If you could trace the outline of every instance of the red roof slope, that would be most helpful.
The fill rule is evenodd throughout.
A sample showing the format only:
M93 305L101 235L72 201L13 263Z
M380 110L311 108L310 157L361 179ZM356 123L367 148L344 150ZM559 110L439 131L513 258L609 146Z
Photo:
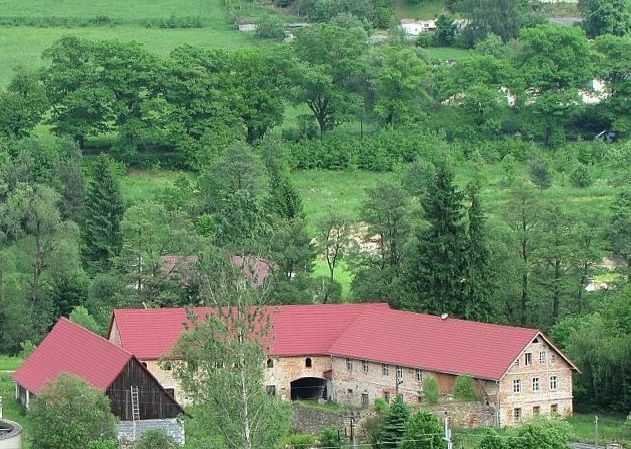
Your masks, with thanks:
M537 330L475 322L449 318L444 320L439 317L389 309L387 313L368 311L360 316L335 342L330 348L330 354L338 356L382 362L408 367L414 367L436 372L458 374L467 374L482 379L499 380L522 351L539 334Z
M99 390L105 391L118 376L133 356L128 352L84 328L62 317L57 323L52 330L32 354L14 374L14 380L28 390L36 394L40 392L46 384L54 380L62 374L71 374L79 377Z
M390 309L388 304L371 304L305 305L270 306L273 340L270 355L277 356L329 355L367 360L445 373L466 374L482 379L499 380L527 345L539 334L538 330L460 320L451 318L443 320L439 317ZM165 309L119 309L114 312L114 320L119 331L123 348L142 360L156 359L168 355L179 339L188 322L186 308ZM202 316L212 311L208 308L196 308L195 313Z

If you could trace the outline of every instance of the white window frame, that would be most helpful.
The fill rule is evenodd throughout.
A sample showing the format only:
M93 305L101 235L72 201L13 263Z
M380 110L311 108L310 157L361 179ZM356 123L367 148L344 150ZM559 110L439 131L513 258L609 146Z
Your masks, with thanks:
M389 376L389 365L385 364L382 364L382 375L385 376Z
M540 381L539 377L533 377L532 380L531 385L532 383L532 391L535 392L539 392L540 390Z
M519 379L513 379L512 386L513 393L521 393L521 380Z
M364 374L368 374L369 370L369 362L365 360L363 360L362 363L362 370Z
M403 368L399 366L397 366L396 369L395 374L396 372L396 378L400 380L404 379L403 378Z
M554 375L552 376L550 376L549 385L550 391L557 391L559 386L559 381L558 376Z
M524 365L527 366L531 366L532 364L532 353L530 352L524 354Z
M420 369L416 369L415 372L415 374L417 382L422 382L423 378L422 370Z
M346 367L347 371L352 372L353 370L353 363L352 359L348 359L347 357L346 362Z
M539 360L540 364L545 364L547 359L546 353L545 351L541 351L539 354Z

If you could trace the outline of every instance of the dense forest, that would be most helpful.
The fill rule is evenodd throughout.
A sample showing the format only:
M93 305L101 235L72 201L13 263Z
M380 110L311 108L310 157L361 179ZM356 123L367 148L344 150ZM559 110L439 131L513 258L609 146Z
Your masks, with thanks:
M605 16L595 0L582 3L586 16L583 28L546 24L520 2L461 2L457 9L468 21L463 31L446 15L433 36L412 42L396 33L383 43L373 44L369 35L385 14L378 1L371 3L372 17L354 17L354 2L339 3L346 9L327 12L312 1L315 13L332 15L299 31L291 42L247 50L227 51L181 46L162 58L138 44L67 37L54 42L43 56L48 65L38 71L19 70L0 95L0 348L13 355L38 343L58 317L72 315L97 331L105 331L112 307L194 305L200 300L193 267L185 285L163 272L164 256L244 255L269 260L271 297L278 303L318 303L385 299L398 308L486 321L538 327L549 333L582 369L575 392L580 406L627 411L631 406L631 144L628 140L631 115L631 39L628 14ZM290 174L299 169L366 170L393 174L367 191L357 218L331 204L321 220L310 221ZM181 169L185 173L156 197L129 205L122 194L121 179L127 168L156 166ZM467 57L438 63L423 50L435 42L472 48ZM343 261L352 274L351 294L344 298L335 274ZM325 261L328 276L314 275L315 260ZM580 193L588 188L597 199L583 204ZM480 4L497 5L493 14L480 14ZM493 209L485 202L494 193Z

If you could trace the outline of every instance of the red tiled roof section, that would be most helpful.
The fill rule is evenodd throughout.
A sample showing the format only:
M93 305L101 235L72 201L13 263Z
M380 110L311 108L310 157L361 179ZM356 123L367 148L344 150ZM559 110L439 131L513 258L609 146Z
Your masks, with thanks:
M451 318L443 319L430 315L394 310L384 303L362 304L302 305L270 306L273 341L269 355L283 357L314 355L330 355L367 360L445 373L466 374L482 379L499 380L522 351L538 334L539 330L467 321ZM122 347L142 360L158 359L169 354L185 330L188 320L186 308L165 309L120 309L115 311L115 319L121 338ZM213 310L208 308L196 308L195 314L202 317Z
M105 391L118 376L133 356L128 352L105 339L62 317L57 323L49 334L14 374L14 380L32 393L38 394L49 382L53 381L62 374L68 374L75 375L99 390Z
M467 374L480 379L499 380L523 350L538 334L538 330L476 322L449 318L443 320L439 317L389 309L387 313L368 311L360 316L336 341L330 348L330 354L338 356L384 362L394 365L420 368L429 371L462 375Z

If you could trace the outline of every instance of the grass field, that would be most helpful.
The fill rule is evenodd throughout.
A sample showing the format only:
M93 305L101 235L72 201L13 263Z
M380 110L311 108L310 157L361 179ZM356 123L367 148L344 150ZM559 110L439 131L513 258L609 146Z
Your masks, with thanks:
M395 14L397 18L426 19L434 19L444 11L444 0L421 0L413 4L408 0L394 0Z
M627 421L624 416L618 416L598 415L598 436L599 444L610 442L617 442L626 444L626 447L631 447L631 421ZM578 414L568 419L573 429L572 440L589 443L595 443L596 435L595 418L595 414Z

